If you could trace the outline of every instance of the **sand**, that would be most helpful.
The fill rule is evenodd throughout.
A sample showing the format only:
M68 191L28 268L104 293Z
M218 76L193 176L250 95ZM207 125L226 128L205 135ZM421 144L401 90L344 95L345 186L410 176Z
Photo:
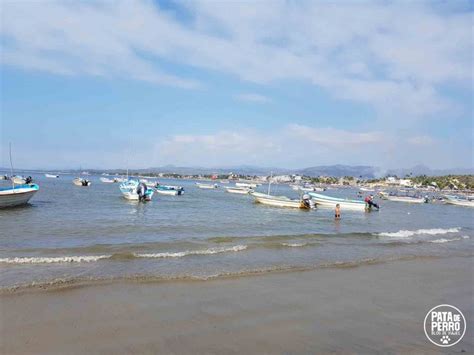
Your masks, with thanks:
M0 353L7 354L258 354L355 353L363 354L384 353L473 353L473 274L474 258L417 259L348 268L323 269L311 271L282 273L207 281L141 283L137 282L124 282L58 290L5 294L0 296L1 318ZM423 329L423 320L428 310L441 303L449 303L461 309L467 319L468 327L465 337L459 344L447 349L438 348L426 339Z

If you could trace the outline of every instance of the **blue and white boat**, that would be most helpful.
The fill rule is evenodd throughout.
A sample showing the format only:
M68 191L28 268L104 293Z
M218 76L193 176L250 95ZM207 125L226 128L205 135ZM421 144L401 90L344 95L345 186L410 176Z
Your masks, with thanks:
M10 187L0 187L0 208L6 208L18 206L26 204L33 196L39 189L39 186L35 184L24 184L20 185L14 185Z
M308 194L318 207L335 208L338 203L340 206L341 210L353 210L364 211L368 208L364 201L348 199L338 198L325 195L319 194L312 192L308 192Z
M172 196L180 195L184 194L184 188L180 186L165 185L157 184L156 183L155 190L156 192L160 194L167 195L174 195Z
M130 179L120 184L120 190L124 198L130 200L134 200L138 201L143 200L150 201L154 193L154 189L147 188L145 184L141 183L137 180L133 179Z

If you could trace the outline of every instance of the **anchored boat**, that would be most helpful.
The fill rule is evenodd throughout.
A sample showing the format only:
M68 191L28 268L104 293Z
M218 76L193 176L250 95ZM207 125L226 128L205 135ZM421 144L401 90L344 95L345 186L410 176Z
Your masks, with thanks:
M164 185L156 184L155 189L156 192L160 194L167 195L171 195L173 196L180 195L184 194L184 188L180 186Z
M242 187L234 186L236 187L225 187L225 188L228 193L239 194L247 194L253 191L253 189L252 188Z
M0 208L5 208L18 206L26 204L33 196L39 189L39 186L35 184L23 184L18 186L13 185L12 187L4 187L0 188Z
M48 178L59 178L59 175L47 174L45 174L45 177Z
M474 207L474 201L465 199L461 199L456 196L445 196L446 198L445 202L448 204L465 207Z
M418 204L427 203L428 199L425 197L420 198L407 196L401 196L391 195L387 193L383 192L379 192L380 196L384 199L395 202L399 202L412 203Z
M218 188L218 185L216 184L208 184L200 183L196 183L197 187L201 189L213 189Z
M88 179L80 178L78 177L73 180L73 184L77 186L87 187L91 185L91 181L87 180Z
M338 203L340 206L341 210L352 210L365 211L367 208L365 201L346 199L333 197L312 192L309 192L309 194L318 207L335 208Z
M291 199L285 196L275 196L257 192L250 192L250 195L255 198L255 202L267 205L276 207L295 208L306 209L310 209L310 203L304 200Z
M137 180L128 180L120 184L120 190L124 198L129 200L142 201L150 201L154 193L153 189L147 188L145 184L141 183Z

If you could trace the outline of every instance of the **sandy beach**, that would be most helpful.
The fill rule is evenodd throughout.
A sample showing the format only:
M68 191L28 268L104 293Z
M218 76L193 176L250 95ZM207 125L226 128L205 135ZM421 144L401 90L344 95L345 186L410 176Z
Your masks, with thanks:
M1 354L114 354L125 353L220 354L355 353L473 353L473 261L470 257L459 258L425 258L368 265L351 268L335 268L203 281L144 283L126 282L54 290L13 293L1 295ZM467 333L460 343L448 349L437 348L426 339L423 330L423 319L429 309L440 303L454 304L463 311L468 323Z

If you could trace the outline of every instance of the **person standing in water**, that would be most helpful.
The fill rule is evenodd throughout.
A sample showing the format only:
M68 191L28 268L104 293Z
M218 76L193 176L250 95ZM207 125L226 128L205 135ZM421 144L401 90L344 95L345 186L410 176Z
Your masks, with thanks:
M337 220L341 218L340 209L340 204L336 204L335 213L335 219Z

